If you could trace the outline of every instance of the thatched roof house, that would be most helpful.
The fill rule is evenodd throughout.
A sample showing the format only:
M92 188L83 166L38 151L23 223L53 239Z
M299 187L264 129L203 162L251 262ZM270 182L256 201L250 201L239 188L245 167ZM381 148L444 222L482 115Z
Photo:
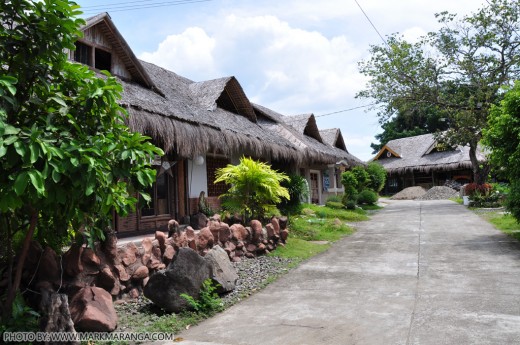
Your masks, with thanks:
M324 142L312 114L292 117L284 116L266 108L250 102L238 80L232 76L207 81L195 82L166 69L137 59L107 13L88 18L86 25L82 28L84 35L76 44L76 50L69 52L69 59L91 66L95 70L108 70L121 81L124 89L120 103L129 113L127 121L130 128L151 137L153 141L165 151L166 156L156 161L158 168L157 182L150 192L153 202L130 217L118 219L114 227L120 231L163 227L170 218L180 219L197 211L196 202L200 192L205 192L211 205L218 208L218 197L228 188L223 184L213 184L216 169L235 162L243 155L270 162L277 167L289 172L303 174L319 182L321 171L325 170L339 162L345 166L363 164L360 160L348 153L343 143L331 145ZM321 187L316 187L319 195L315 202L322 202ZM310 172L311 168L319 171L317 176Z
M393 140L388 142L377 154L373 159L383 165L389 175L387 182L387 192L393 192L410 186L421 185L427 187L435 185L442 185L448 180L458 181L462 183L469 182L472 178L471 169L472 165L469 156L469 146L448 147L438 142L433 134L426 134L417 136ZM479 150L477 154L479 160L484 161L486 156Z

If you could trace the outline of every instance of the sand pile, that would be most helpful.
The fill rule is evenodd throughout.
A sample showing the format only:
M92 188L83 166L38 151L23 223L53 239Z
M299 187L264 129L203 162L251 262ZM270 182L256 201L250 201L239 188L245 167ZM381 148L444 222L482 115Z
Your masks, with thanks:
M393 200L413 200L418 198L426 194L427 193L425 189L424 188L419 186L414 186L416 187L409 187L404 189L390 198Z
M456 190L449 187L443 186L435 186L428 190L425 194L420 197L417 198L417 200L439 200L448 199L453 197L457 197L459 194Z

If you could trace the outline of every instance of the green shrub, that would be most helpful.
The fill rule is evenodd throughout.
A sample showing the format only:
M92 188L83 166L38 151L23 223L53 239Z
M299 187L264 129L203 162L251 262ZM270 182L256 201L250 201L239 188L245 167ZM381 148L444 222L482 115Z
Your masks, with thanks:
M376 162L370 162L367 167L366 170L369 176L369 180L367 186L370 189L378 193L382 190L385 184L387 175L386 171L380 163Z
M343 203L339 202L331 201L327 201L326 204L327 207L329 207L333 209L343 209L344 207Z
M11 314L9 319L3 320L2 318L0 325L0 337L5 331L14 332L21 332L38 331L38 324L40 315L37 312L27 305L21 293L17 293L13 302Z
M345 191L343 196L342 201L345 204L346 201L351 200L355 200L356 196L358 192L357 191L358 182L353 172L349 171L345 172L341 175L341 182L344 187Z
M342 196L340 195L331 195L329 196L328 196L326 201L329 202L342 202Z
M353 168L352 168L351 172L355 177L357 182L356 187L357 192L359 193L365 189L366 189L370 181L370 176L363 166L357 166Z
M208 278L204 281L199 294L199 298L196 300L191 296L184 293L179 296L185 299L191 308L200 313L210 314L222 310L223 304L221 300L216 291L218 285L213 284L212 280Z
M355 210L356 208L356 201L352 200L346 200L346 202L344 204L345 208L347 208L349 210Z
M364 204L373 205L377 202L378 198L378 194L373 191L369 189L365 189L359 193L358 198L357 200L358 204Z
M302 211L302 200L306 200L309 194L308 184L304 177L297 175L289 175L289 180L281 181L281 186L287 188L290 198L288 199L283 199L277 206L281 213L285 215L298 214Z
M224 182L230 186L229 191L222 195L222 206L233 212L241 212L246 222L253 218L262 219L265 217L265 213L273 206L279 203L284 199L291 199L287 188L281 186L281 182L289 180L289 177L272 169L268 164L256 161L250 158L242 157L239 165L228 165L223 168L217 169L215 183Z

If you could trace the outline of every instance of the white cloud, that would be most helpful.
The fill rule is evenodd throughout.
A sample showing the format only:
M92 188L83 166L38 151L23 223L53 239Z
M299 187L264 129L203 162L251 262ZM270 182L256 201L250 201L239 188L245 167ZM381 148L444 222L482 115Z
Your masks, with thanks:
M192 15L198 26L191 25L180 33L169 35L151 51L140 54L140 58L162 66L191 79L198 81L233 75L237 78L251 100L287 115L302 113L322 114L370 103L370 100L354 100L355 94L364 88L366 78L358 73L357 62L368 57L368 44L381 44L381 40L354 1L334 0L313 1L297 0L261 0L227 3L229 7L221 7L213 13L212 18ZM444 10L465 14L481 6L484 0L440 0L433 2L426 0L362 0L361 5L383 36L398 31L411 41L438 27L433 13ZM319 127L340 127L345 137L349 151L364 159L371 158L370 142L375 142L374 135L381 131L374 113L365 113L361 111L323 118Z
M147 52L142 53L139 57L144 60L161 66L182 75L190 76L197 80L206 79L208 75L213 75L215 72L215 62L213 56L213 51L215 47L215 40L207 35L203 28L196 27L189 27L182 34L166 36L166 39L159 44L157 50L151 53Z

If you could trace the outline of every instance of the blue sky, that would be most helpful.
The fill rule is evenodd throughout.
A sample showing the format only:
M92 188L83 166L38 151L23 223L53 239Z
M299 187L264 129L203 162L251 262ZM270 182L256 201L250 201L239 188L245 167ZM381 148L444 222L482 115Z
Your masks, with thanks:
M356 99L355 94L363 89L366 79L358 73L357 65L360 60L367 59L369 46L382 44L381 39L365 17L354 0L215 0L134 10L121 10L134 6L176 2L171 0L79 0L78 4L84 7L85 15L89 16L105 11L109 13L121 33L139 59L154 63L195 81L207 80L231 75L236 77L251 100L286 115L312 113L317 116L318 126L323 129L337 127L341 129L349 152L364 160L372 158L370 143L375 141L374 135L381 132L375 113L360 109L324 116L320 115L370 104L369 100ZM412 40L439 27L433 14L446 10L462 15L477 10L486 0L357 0L383 36L397 32Z

